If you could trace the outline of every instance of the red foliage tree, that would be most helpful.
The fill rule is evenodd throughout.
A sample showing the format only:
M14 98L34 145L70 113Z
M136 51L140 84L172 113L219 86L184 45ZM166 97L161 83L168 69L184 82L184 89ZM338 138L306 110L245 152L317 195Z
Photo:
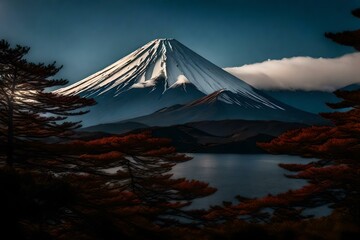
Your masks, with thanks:
M91 154L81 155L80 160L85 164L85 173L89 166L89 161L97 166L91 171L96 172L104 177L104 172L109 180L116 185L121 192L129 192L144 204L153 210L156 209L162 213L155 215L158 217L157 221L161 220L160 215L164 216L167 215L188 217L192 215L179 209L189 205L193 199L210 195L216 190L210 187L206 184L198 181L182 179L174 179L169 172L175 164L189 160L191 159L183 154L176 154L174 148L169 145L169 140L165 139L151 137L149 133L145 133L135 134L119 137L109 137L85 142L79 141L69 143L76 153L81 148ZM170 219L162 218L163 221Z
M54 156L42 161L36 160L28 163L37 172L46 172L50 169L58 181L63 181L70 186L68 191L77 197L64 206L59 207L56 214L56 224L42 224L43 230L58 238L62 237L63 239L87 237L102 238L109 236L138 237L142 239L149 239L152 234L156 235L168 227L177 226L183 226L185 220L200 224L203 220L202 216L204 211L200 210L194 211L184 210L184 207L189 205L193 199L210 195L217 190L202 182L180 178L173 178L170 171L175 164L190 160L186 155L176 153L169 140L151 137L148 132L130 135L106 137L93 140L74 140L61 143L42 143L37 149L48 149ZM20 219L27 224L25 228L34 227L34 222L27 219Z

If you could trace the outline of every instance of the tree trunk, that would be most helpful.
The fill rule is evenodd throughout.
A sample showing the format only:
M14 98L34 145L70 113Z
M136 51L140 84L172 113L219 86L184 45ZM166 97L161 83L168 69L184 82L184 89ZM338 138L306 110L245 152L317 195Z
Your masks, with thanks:
M8 123L7 136L7 156L6 163L8 166L12 166L14 162L14 124L13 120L14 110L14 103L15 97L14 99L15 89L17 76L17 72L15 69L15 72L10 91L10 95L8 99L8 120L7 125Z
M12 166L14 161L14 134L13 115L13 105L12 101L9 105L8 118L7 141L7 154L6 163L8 166Z
M130 186L133 193L135 193L136 189L135 190L135 185L134 176L131 168L131 164L130 160L126 159L127 163L126 165L127 165L128 172L130 176Z

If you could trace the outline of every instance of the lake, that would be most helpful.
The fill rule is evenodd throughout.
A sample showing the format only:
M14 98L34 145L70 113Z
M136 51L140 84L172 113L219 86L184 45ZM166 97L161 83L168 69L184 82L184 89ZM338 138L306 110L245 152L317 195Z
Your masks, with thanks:
M287 178L283 175L290 172L283 169L278 166L279 163L307 163L315 160L313 159L305 159L297 156L258 154L186 154L194 158L192 160L176 165L173 169L174 177L185 177L189 179L195 179L207 182L213 187L217 188L217 192L208 197L195 200L189 208L207 208L211 205L215 205L220 204L224 201L232 201L236 203L235 195L240 195L247 197L259 197L267 195L268 193L275 194L287 191L287 190L299 188L306 184L305 180ZM328 214L327 207L319 208L307 213L311 213L318 216Z

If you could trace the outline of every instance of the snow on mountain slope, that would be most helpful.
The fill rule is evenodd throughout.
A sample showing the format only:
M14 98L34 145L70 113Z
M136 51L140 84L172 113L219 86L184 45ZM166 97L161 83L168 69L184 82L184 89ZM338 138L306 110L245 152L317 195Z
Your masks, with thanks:
M95 96L103 94L115 88L115 94L119 94L124 91L133 88L153 87L160 76L166 79L165 91L180 82L185 81L192 83L202 92L206 94L210 94L221 89L226 89L230 91L239 93L262 102L270 106L274 106L264 98L253 91L251 86L233 76L197 54L183 45L175 39L158 39L148 43L144 46L102 70L74 84L56 91L60 93L73 94L86 93L87 96Z
M120 121L150 114L160 109L177 104L184 104L221 90L233 93L232 98L223 93L219 100L229 104L234 104L242 108L285 111L287 106L272 100L264 94L200 56L176 40L172 39L156 39L109 66L76 83L55 91L60 94L80 95L94 98L99 103L91 109L91 113L81 117L85 126ZM247 118L251 118L251 111L247 111Z

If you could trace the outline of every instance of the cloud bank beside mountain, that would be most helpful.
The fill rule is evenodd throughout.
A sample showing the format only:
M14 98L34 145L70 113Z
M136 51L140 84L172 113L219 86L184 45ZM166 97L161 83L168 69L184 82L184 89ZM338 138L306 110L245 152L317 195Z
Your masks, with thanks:
M249 84L259 89L268 90L304 90L309 91L316 90L329 92L348 85L356 83L360 83L360 53L352 53L336 58L323 58L301 57L286 58L279 60L269 60L264 62L246 65L239 67L235 67L225 68L225 70L248 83Z

